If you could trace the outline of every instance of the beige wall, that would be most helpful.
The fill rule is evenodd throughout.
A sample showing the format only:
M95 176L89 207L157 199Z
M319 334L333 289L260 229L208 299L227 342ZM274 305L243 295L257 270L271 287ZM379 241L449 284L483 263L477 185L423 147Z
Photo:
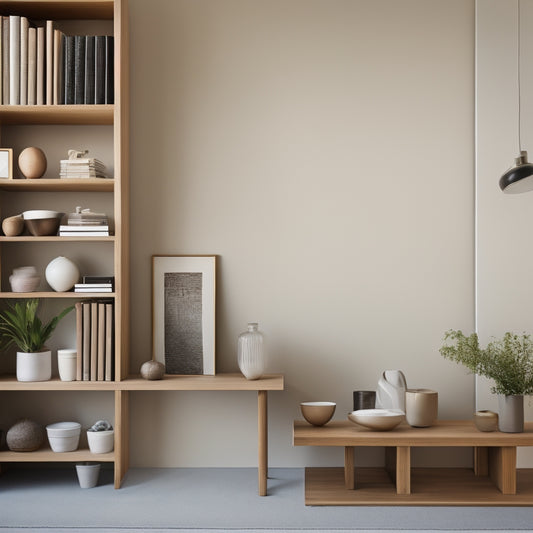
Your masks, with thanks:
M217 366L220 371L236 371L236 338L250 320L259 321L271 347L269 370L286 374L286 392L270 394L270 463L275 466L341 464L342 451L294 449L291 444L291 426L302 400L332 400L338 403L336 418L343 419L351 408L353 389L374 388L381 370L403 368L410 386L436 388L440 393L440 418L468 418L474 407L473 378L438 354L443 332L449 328L474 329L474 2L459 0L131 0L131 163L132 369L150 357L150 258L152 254L219 254L217 325ZM248 466L256 464L256 401L254 393L138 393L132 395L132 465L137 466ZM380 451L369 451L358 460L380 461Z

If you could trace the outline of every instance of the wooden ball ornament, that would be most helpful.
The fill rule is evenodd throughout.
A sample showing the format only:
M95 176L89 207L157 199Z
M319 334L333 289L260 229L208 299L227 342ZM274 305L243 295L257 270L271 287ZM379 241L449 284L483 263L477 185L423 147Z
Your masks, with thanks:
M18 165L21 172L27 179L37 179L43 176L47 167L47 162L45 154L40 148L34 147L28 147L21 152L18 159Z

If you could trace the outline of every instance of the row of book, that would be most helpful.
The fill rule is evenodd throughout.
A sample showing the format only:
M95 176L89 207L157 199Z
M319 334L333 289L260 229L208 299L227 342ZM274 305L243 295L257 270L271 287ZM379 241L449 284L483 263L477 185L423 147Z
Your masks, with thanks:
M95 158L85 158L83 159L74 159L60 160L60 178L74 178L78 179L83 178L108 178L105 165L99 160Z
M0 33L0 102L5 105L109 104L114 103L114 36L74 35L67 35L55 27L55 22L51 20L45 21L44 26L35 24L25 17L16 15L1 16Z
M112 381L114 377L114 306L112 300L88 300L75 303L76 315L77 359L77 381Z

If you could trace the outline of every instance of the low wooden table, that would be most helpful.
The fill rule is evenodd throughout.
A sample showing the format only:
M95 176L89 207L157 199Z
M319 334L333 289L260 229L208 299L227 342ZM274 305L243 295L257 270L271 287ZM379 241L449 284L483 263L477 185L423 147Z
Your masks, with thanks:
M516 471L516 446L533 446L533 423L526 423L524 433L479 432L471 421L438 421L434 426L427 428L413 428L404 423L391 431L373 431L347 421L330 423L322 427L314 427L303 421L294 421L293 442L294 446L342 446L345 450L345 468L306 468L305 505L533 505L533 470L528 469ZM474 468L411 468L411 447L446 447L472 447L474 451ZM378 446L386 448L384 469L368 468L354 468L354 449L360 446Z

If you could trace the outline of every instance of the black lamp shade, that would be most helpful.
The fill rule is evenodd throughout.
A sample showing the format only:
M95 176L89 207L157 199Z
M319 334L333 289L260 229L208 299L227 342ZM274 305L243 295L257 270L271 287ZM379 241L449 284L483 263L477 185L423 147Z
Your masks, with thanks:
M527 152L523 151L522 150L520 158L516 158L516 165L509 169L500 179L499 183L501 190L505 193L514 194L533 191L533 164L527 161Z

